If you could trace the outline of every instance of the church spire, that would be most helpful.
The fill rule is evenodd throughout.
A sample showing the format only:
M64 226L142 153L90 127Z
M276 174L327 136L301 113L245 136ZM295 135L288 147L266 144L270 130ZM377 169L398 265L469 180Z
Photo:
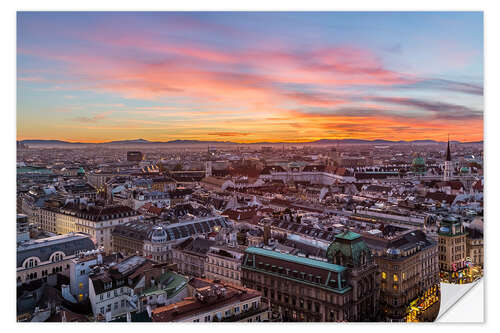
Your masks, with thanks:
M449 134L448 136L447 152L446 155L446 161L451 161L451 154L450 147Z

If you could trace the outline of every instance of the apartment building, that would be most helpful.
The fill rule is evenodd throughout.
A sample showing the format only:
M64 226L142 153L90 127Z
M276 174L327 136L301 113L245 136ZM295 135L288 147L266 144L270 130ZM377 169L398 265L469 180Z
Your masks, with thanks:
M16 272L18 285L41 279L46 281L49 275L60 273L65 275L69 274L71 260L77 257L80 253L93 250L95 249L95 245L88 235L80 233L69 233L69 234L34 240L24 242L18 245L17 250L17 267Z
M467 276L463 273L467 268L466 262L467 254L467 233L461 221L453 216L447 216L441 221L438 234L439 256L439 265L441 273L441 280L452 283L464 283L468 282Z
M152 311L152 322L260 322L269 320L269 313L267 304L261 300L261 293L251 289L229 285L206 279L194 278L189 282L189 286L192 290L193 296L183 299L182 301L158 308Z
M220 246L212 246L207 253L207 256L205 264L205 276L209 279L222 281L225 283L237 286L241 285L241 263L244 253L245 252L233 246L227 246L224 245Z
M438 246L435 241L427 237L422 230L408 230L398 235L388 237L365 234L363 238L372 251L380 273L380 306L384 321L406 321L410 304L423 295L427 294L429 306L434 305L427 312L419 311L419 319L423 321L432 321L436 318L439 308L439 295L435 295L436 288L439 284Z
M55 208L51 207L40 209L39 214L39 225L42 230L63 234L74 232L81 232L90 235L97 247L102 247L106 253L111 253L112 249L112 238L111 232L116 226L138 219L138 213L128 207L115 205L113 206L97 206L85 203L70 202L59 208Z

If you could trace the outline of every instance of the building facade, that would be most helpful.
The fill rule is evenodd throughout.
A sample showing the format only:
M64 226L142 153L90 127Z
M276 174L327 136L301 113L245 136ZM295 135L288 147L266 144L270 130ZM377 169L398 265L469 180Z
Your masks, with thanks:
M215 245L215 241L202 238L190 238L182 242L172 248L172 257L173 263L177 264L178 273L179 272L186 275L197 277L205 277L205 263L207 259L207 253L211 246Z
M228 284L237 286L241 285L241 261L245 252L235 247L223 246L212 246L207 253L207 258L205 264L205 276L209 279L222 281Z
M372 250L380 273L380 303L382 319L386 321L407 321L411 311L410 304L414 301L427 294L428 306L429 310L416 313L420 321L432 321L436 318L439 308L439 294L432 291L438 291L439 282L438 247L435 241L427 237L422 230L414 230L388 239L380 237L364 237L365 241Z
M106 266L94 267L92 272L89 276L89 297L92 309L95 319L102 321L110 321L120 317L125 316L129 313L137 312L147 308L148 302L156 291L166 295L171 291L170 281L164 277L169 274L169 269L168 265L162 264L157 264L145 258L138 256L131 256L118 263L107 267ZM156 297L154 303L159 302Z
M53 229L59 234L65 234L73 232L81 232L90 235L98 247L102 247L106 253L111 253L112 249L111 231L117 226L138 218L138 214L130 208L125 206L107 206L81 205L77 203L69 203L60 208L48 208L40 209L39 220L39 224L42 230L51 231L44 228Z
M68 276L70 267L71 260L78 256L79 253L94 250L96 247L88 235L79 233L71 233L64 235L57 236L36 240L31 240L20 244L17 248L17 267L16 272L18 285L40 279L46 281L49 275L60 273Z
M438 233L439 253L439 262L441 281L452 283L459 283L459 284L468 282L467 278L464 271L467 269L466 261L467 253L466 244L467 234L461 221L454 217L448 216L441 221Z
M361 239L360 235L352 233L340 234L330 246L327 253L330 262L322 261L259 248L251 247L246 250L242 265L242 284L246 286L263 292L264 299L270 302L274 313L279 313L282 321L312 321L316 322L339 321L361 321L375 318L378 310L378 304L377 271L369 250Z
M252 289L228 285L205 279L194 278L189 282L189 286L192 291L193 296L167 306L160 307L152 311L152 322L260 322L269 320L269 313L267 304L262 301L260 293Z

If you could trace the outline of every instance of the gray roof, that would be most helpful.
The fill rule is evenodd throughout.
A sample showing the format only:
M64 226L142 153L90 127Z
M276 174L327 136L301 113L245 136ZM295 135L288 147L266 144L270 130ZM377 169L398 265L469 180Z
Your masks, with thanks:
M56 236L37 240L33 240L20 244L17 248L17 267L21 267L24 260L30 257L38 257L42 262L50 259L50 257L54 252L59 251L63 252L67 256L73 255L81 251L95 250L95 246L94 244L88 235L81 233L71 233L69 234Z

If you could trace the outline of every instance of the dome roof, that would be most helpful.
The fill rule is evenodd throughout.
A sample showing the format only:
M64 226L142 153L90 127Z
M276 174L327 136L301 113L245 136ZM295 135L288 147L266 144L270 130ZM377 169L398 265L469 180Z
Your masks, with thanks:
M340 254L344 257L344 261L342 265L358 267L361 265L361 259L362 253L369 257L371 253L365 242L362 239L360 234L355 233L351 231L347 231L336 235L334 240L329 246L327 250L327 257L330 262L334 262L335 257Z
M425 160L421 157L416 157L414 160L413 158L412 165L417 166L425 166Z
M150 231L149 236L150 237L152 242L157 243L163 243L167 241L167 232L162 227L158 226L156 226Z

